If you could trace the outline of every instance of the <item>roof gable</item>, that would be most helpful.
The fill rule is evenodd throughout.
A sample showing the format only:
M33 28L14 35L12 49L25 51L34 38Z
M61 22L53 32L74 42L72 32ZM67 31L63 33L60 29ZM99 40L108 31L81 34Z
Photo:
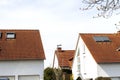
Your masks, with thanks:
M120 46L120 40L119 42L120 38L120 34L118 33L115 33L111 34L80 34L81 37L89 50L96 61L96 62L101 63L107 63L120 62L120 51L117 51L117 50ZM101 36L106 37L104 36L108 37L104 39L107 39L111 41L103 41L99 42L99 40L97 43L93 37L96 36Z
M0 39L0 60L21 60L36 59L45 59L45 57L42 43L40 35L38 30L0 30L1 34L2 32L2 37ZM12 35L9 35L9 38L7 38L7 33L12 33ZM15 38L12 37L14 37L13 34L13 33L15 34Z

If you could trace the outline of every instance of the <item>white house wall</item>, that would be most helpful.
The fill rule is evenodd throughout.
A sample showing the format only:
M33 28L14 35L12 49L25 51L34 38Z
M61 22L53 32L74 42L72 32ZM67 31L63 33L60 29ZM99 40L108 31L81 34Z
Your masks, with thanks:
M79 75L78 75L77 62L77 51L76 49L75 55L73 60L72 69L73 79L76 80Z
M99 76L108 77L119 77L120 79L120 63L110 63L108 64L99 64L98 67L98 74Z
M80 39L79 39L75 54L74 58L73 63L72 69L73 75L74 80L78 79L76 78L80 76L83 80L84 79L96 78L97 74L97 65L95 61L89 51L85 44L81 38L80 36ZM78 64L77 57L79 57L80 57L80 61ZM81 69L79 71L78 66L78 65L80 64L79 68ZM80 55L78 56L78 53L80 53Z
M35 60L31 61L33 60L29 61L25 60L27 61L0 61L0 76L15 76L15 80L18 80L18 76L21 75L39 75L40 76L40 80L43 80L44 64L44 61L42 60Z
M81 69L81 74L84 79L88 79L93 78L93 79L97 77L97 64L93 58L90 52L86 46L83 40L80 38L79 44L80 50L80 61L81 67L80 71Z

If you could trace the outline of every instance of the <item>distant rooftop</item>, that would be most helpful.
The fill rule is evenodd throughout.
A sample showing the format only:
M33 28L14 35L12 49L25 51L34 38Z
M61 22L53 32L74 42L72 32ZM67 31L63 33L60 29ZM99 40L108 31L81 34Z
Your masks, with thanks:
M72 59L74 56L74 54L75 50L62 50L61 46L60 48L59 46L55 52L56 56L57 54L58 63L60 67L71 67L72 63Z

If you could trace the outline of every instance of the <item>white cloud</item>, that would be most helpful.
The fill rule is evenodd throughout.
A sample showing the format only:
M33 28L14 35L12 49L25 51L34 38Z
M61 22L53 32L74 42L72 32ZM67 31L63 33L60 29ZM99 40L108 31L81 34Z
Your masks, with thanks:
M16 0L0 0L0 6L5 6L12 5L15 1L16 3ZM22 1L21 0L17 0L17 3L18 2Z
M9 1L11 0L0 0L0 5L6 5L10 4Z

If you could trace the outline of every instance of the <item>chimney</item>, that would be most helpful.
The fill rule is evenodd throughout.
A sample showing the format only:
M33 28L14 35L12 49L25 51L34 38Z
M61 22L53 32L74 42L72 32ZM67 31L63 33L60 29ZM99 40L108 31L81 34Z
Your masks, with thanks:
M117 31L116 35L119 36L120 36L120 30L118 31Z
M116 34L120 34L120 30L116 32L118 33Z
M57 45L57 50L58 52L62 51L62 50L61 46L63 45Z

